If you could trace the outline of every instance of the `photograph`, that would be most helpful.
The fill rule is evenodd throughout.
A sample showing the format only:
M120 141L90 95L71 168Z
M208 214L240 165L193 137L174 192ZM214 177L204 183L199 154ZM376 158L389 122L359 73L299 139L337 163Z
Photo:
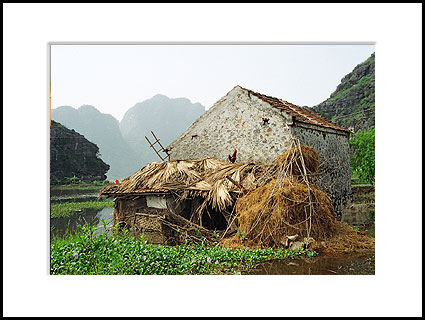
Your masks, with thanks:
M422 315L422 55L422 3L4 3L3 8L3 317L416 317Z
M50 219L50 275L375 275L375 46L373 42L340 44L259 42L91 43L49 42L49 89Z

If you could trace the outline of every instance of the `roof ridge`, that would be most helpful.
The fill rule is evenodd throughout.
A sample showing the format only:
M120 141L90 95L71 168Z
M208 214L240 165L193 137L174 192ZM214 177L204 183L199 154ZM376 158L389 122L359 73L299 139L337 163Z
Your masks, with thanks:
M285 100L281 99L278 99L281 101L285 103L287 107L288 107L294 111L295 112L299 114L299 111L293 108L292 106L296 106L294 105ZM322 125L316 120L311 118L307 115L302 114L302 116L315 123L318 125ZM302 108L298 106L297 106L297 107Z
M308 123L319 126L347 132L351 132L349 130L342 127L325 118L322 117L314 111L306 109L291 103L285 100L278 98L266 95L243 87L239 85L239 87L255 95L270 105L287 113L294 113L300 117L299 121Z

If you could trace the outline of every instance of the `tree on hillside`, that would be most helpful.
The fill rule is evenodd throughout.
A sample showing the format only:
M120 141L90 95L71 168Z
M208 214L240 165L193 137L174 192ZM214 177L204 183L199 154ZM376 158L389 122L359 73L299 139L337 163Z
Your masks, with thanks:
M375 127L373 126L366 130L362 130L357 133L354 138L350 140L351 158L350 160L352 173L356 174L362 182L374 184L375 178Z

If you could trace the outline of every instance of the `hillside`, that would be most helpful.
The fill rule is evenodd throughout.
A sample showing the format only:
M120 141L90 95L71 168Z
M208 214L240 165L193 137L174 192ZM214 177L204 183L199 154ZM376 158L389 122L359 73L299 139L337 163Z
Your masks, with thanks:
M75 130L83 135L89 140L97 144L99 148L100 156L106 163L110 164L110 169L107 174L108 179L118 179L125 178L141 168L141 160L131 148L124 140L121 134L118 121L113 116L99 112L95 107L88 105L84 105L77 109L67 106L63 106L52 110L52 118L69 128Z
M153 142L152 130L160 140L161 144L165 147L189 127L206 109L199 103L192 103L186 98L171 99L163 95L158 94L152 98L136 104L126 112L120 124L112 115L100 113L94 106L84 105L77 109L67 106L62 106L52 110L52 119L61 123L67 127L75 130L99 146L100 157L111 166L107 174L108 179L122 179L131 175L149 162L160 160L146 140L145 135Z
M97 157L99 149L95 144L89 141L79 133L69 129L59 123L52 120L50 130L50 184L66 183L67 178L71 178L75 176L86 182L92 182L96 180L106 180L105 174L109 169L109 165L105 163Z
M126 112L120 124L120 128L124 139L143 160L143 164L160 160L147 142L145 136L147 136L151 142L154 140L151 133L152 130L160 140L161 144L165 147L178 137L182 133L198 118L205 112L205 108L199 103L191 103L187 98L177 98L171 99L164 95L158 94L147 100L136 104Z
M375 54L373 53L367 60L357 66L341 80L341 82L327 100L311 108L311 109L324 117L341 126L347 128L353 128L355 133L362 129L367 129L375 124Z

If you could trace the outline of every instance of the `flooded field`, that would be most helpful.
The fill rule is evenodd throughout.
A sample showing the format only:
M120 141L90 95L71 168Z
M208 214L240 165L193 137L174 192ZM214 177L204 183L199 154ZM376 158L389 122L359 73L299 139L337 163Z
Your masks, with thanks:
M78 229L78 225L85 225L96 226L96 234L101 234L105 231L103 223L103 220L106 220L108 227L112 225L112 220L113 208L109 208L97 209L85 209L78 213L67 217L50 218L50 231L51 237L55 235L59 236L63 236L68 232L74 234Z
M255 275L375 275L375 253L370 254L354 255L352 254L340 256L319 256L312 259L305 258L299 259L276 260L263 263L256 268L244 274Z
M78 202L83 201L96 200L98 196L98 190L86 189L88 190L72 189L50 189L50 199L51 203L64 202Z

